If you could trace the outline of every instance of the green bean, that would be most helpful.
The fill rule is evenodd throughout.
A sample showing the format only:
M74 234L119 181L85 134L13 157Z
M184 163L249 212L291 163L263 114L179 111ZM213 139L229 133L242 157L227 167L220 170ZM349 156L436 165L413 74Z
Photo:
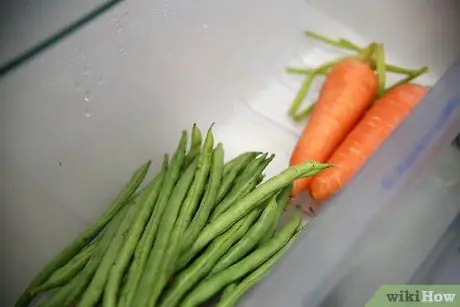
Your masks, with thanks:
M102 294L111 270L120 250L125 242L125 239L134 221L141 204L140 199L137 199L129 209L124 218L103 258L102 259L94 276L83 295L78 305L80 307L86 307L95 306L101 297Z
M198 169L193 182L186 199L182 207L178 218L175 224L171 235L167 253L168 254L166 266L169 274L175 271L178 266L176 261L182 251L181 240L186 229L190 224L192 217L196 210L196 208L202 196L209 173L212 157L214 142L214 137L212 133L212 125L208 130L206 138L204 142L202 152L198 159L199 159Z
M260 178L261 177L250 180L246 185L242 187L242 191L236 195L235 196L235 200L239 197L243 197L252 191L257 185L260 179ZM189 248L189 249L184 251L184 252L179 259L176 268L183 268L193 257L196 253L194 250ZM225 204L226 208L222 208L222 205L220 209L225 209L230 207L230 206L234 203L229 201L229 202Z
M210 214L216 203L216 199L220 184L221 184L223 164L224 153L222 144L220 142L213 151L211 169L208 185L209 185L201 202L198 210L194 216L186 232L183 240L181 240L181 248L186 251L191 246L201 230L205 225L208 220Z
M260 185L254 190L239 200L232 206L232 210L229 210L221 215L215 220L208 224L202 231L191 249L191 253L197 253L218 235L222 233L238 220L245 215L256 206L260 204L261 201L269 195L281 189L296 179L303 177L310 177L315 175L322 170L330 167L331 165L317 162L311 161L290 167Z
M261 173L260 171L260 167L262 163L266 162L265 165L262 170L267 166L269 162L271 162L274 157L272 154L269 158L267 158L269 153L265 153L260 156L250 161L247 165L238 176L235 183L236 185L242 181L246 180L248 177L252 177L256 173ZM266 159L270 159L271 160L266 161Z
M64 307L74 303L81 296L92 279L111 244L127 213L137 199L131 201L128 205L124 206L109 224L92 256L81 272L78 279L73 279L72 281L73 285L71 291L66 296Z
M222 293L220 297L219 303L227 299L227 297L233 294L233 292L237 287L239 282L235 281L227 286Z
M142 193L139 198L140 208L139 212L136 217L132 227L120 252L111 270L104 294L104 306L116 306L118 297L117 297L119 288L126 269L130 262L136 247L152 212L163 184L164 178L167 171L169 156L165 154L160 171Z
M190 149L188 153L185 157L184 164L183 168L186 169L195 159L200 153L201 150L202 134L195 122L193 126L191 136L191 144Z
M260 247L243 259L225 270L211 276L200 284L181 302L180 306L182 307L197 306L218 292L222 288L249 273L262 264L289 242L301 225L301 217L299 213L290 220L288 224L275 235L275 237L264 245Z
M217 204L222 200L231 187L235 179L241 170L245 168L249 162L255 158L259 153L255 152L247 152L238 156L224 165L224 169L222 177L223 177L221 185L219 188L218 195L216 201ZM225 172L226 167L227 171Z
M220 236L215 239L206 249L202 255L176 277L175 278L171 287L160 304L161 307L167 307L178 306L179 301L186 293L190 289L211 270L213 266L224 253L237 241L245 234L253 222L256 220L260 213L261 209L257 208L252 211L244 218L235 223L232 227Z
M300 231L294 235L289 240L286 245L285 245L264 263L255 270L241 281L237 284L231 284L227 286L220 300L217 305L217 307L230 307L234 306L244 293L245 293L264 278L281 258L282 258L287 251L292 245L295 241L300 233Z
M54 291L52 295L45 300L44 302L39 305L39 307L59 307L66 306L65 301L67 297L79 279L81 274L83 273L79 272L70 282L59 288Z
M279 193L277 198L278 206L278 210L273 214L274 216L273 222L260 242L260 244L264 244L265 243L272 238L277 229L279 221L284 211L285 206L288 202L290 194L292 190L293 185L292 183L287 186Z
M30 283L25 291L16 302L15 307L24 307L28 305L34 297L29 294L30 290L40 285L48 279L54 271L64 265L94 239L99 233L109 222L136 190L144 178L150 165L150 160L137 169L132 176L129 182L125 187L118 195L112 204L99 218L91 227L82 233L68 245L47 264Z
M128 274L128 278L121 299L121 305L126 307L129 306L134 296L145 267L156 236L160 221L173 189L180 176L184 161L187 142L187 132L183 130L182 135L169 167L166 173L164 181L159 195L152 214L145 228L140 241L135 250L133 263L132 263Z
M65 265L54 272L46 282L36 288L33 289L29 292L34 296L38 294L61 286L65 285L81 271L89 260L93 253L95 248L98 246L97 242L92 243L73 258Z
M263 156L250 162L246 170L237 178L236 183L229 192L224 198L216 207L211 215L210 221L214 221L224 212L236 201L250 192L259 184L261 180L259 178L266 167L270 163L274 157L273 155L266 159L267 154L264 154Z
M168 244L171 233L177 218L182 204L192 183L198 164L197 158L186 170L174 188L173 192L161 219L156 238L148 259L147 264L143 273L135 296L132 302L131 306L154 306L163 287L158 277L161 267L166 260L164 257Z
M251 251L253 247L257 245L278 216L276 214L279 210L279 206L275 195L270 200L256 223L252 225L247 234L231 247L217 263L211 272L211 274L215 274L229 267L247 255Z
M260 152L246 152L237 156L231 160L226 163L225 163L223 171L223 176L227 176L231 170L235 167L239 168L238 172L239 171L243 168L245 167L243 165L240 169L240 164L241 166L241 161L246 161L248 158L249 160L248 162L253 159L258 155L262 153Z

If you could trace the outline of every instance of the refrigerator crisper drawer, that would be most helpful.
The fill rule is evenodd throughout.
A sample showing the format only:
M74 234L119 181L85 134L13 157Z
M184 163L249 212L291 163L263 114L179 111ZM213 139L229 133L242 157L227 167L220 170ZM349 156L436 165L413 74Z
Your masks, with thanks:
M138 164L153 159L151 169L159 169L164 152L173 151L181 130L192 125L207 126L214 122L216 139L223 143L228 160L244 150L270 151L277 155L266 171L268 177L287 167L290 153L302 128L289 120L286 111L302 80L287 78L283 69L291 63L316 65L336 52L306 39L301 31L309 29L338 37L346 37L360 44L374 40L388 41L387 58L395 63L415 67L426 65L433 69L421 82L435 85L423 101L378 151L346 189L326 204L309 229L268 277L242 300L241 306L253 307L264 306L345 306L356 307L366 301L380 284L390 282L407 283L460 209L458 186L460 175L459 152L449 145L460 130L460 61L451 66L460 48L450 37L456 37L455 17L427 7L429 1L375 2L350 1L374 17L381 13L389 19L396 8L422 14L423 20L415 14L396 17L388 28L376 27L372 18L350 18L351 12L341 4L333 11L336 1L269 0L237 1L124 1L113 9L0 79L0 138L1 142L0 191L4 220L0 234L6 252L2 261L2 303L9 307L40 268L103 210ZM396 28L400 29L403 40L393 39ZM402 259L394 271L390 267L395 258ZM433 32L423 30L424 25L434 26ZM415 29L420 30L419 36L408 34ZM403 27L408 19L412 27Z

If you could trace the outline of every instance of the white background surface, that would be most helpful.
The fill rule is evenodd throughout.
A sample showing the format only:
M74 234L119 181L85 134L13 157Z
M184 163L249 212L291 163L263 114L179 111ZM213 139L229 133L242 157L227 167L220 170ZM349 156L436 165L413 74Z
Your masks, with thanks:
M2 260L2 303L9 306L40 267L103 210L136 167L148 159L153 159L153 170L158 167L163 153L173 151L180 131L197 121L203 129L212 122L216 122L216 138L223 142L229 158L246 149L271 151L278 155L268 171L269 176L285 167L296 138L294 133L256 108L250 108L257 93L264 88L270 93L273 80L279 80L284 66L296 55L311 50L300 31L311 28L332 35L342 35L365 42L375 38L387 44L388 58L409 66L429 65L435 80L454 61L460 50L455 11L447 6L449 1L324 1L308 1L312 7L299 0L242 1L220 2L202 0L194 2L136 0L124 3L53 48L0 80L0 139L1 143L0 190L2 208L1 239L5 253ZM356 263L345 257L342 262L348 276L328 300L339 306L354 306L380 282L409 278L413 267L391 276L369 269L401 251L407 262L422 261L458 208L445 201L435 223L428 223L433 214L432 207L436 195L446 195L443 176L427 175L425 182L432 188L431 199L423 196L406 208L399 208L400 219L382 219L361 243L381 239L388 251L384 254L375 253L377 246L370 244L363 250L358 268L350 270ZM17 6L2 23L8 25L0 31L2 42L0 62L39 40L89 9L95 2L28 1L29 6ZM323 276L335 266L328 265L327 250L331 250L339 232L346 237L347 230L339 220L341 208L333 207L312 228L319 230L305 239L309 242L304 267L284 272L286 284L304 276L305 285L295 287L310 294L323 283L312 276ZM247 306L258 306L273 295L280 297L291 306L301 306L303 297L299 293L290 300L282 286L271 287L267 283L246 302ZM420 238L421 230L428 239L419 250L403 248L394 238ZM407 222L413 211L417 211L418 219ZM314 248L318 258L307 259ZM334 285L337 281L327 281L325 289ZM287 96L277 98L288 106ZM317 264L311 259L325 259ZM327 275L331 280L341 276ZM323 233L323 229L330 229L330 234ZM428 202L417 205L420 199Z

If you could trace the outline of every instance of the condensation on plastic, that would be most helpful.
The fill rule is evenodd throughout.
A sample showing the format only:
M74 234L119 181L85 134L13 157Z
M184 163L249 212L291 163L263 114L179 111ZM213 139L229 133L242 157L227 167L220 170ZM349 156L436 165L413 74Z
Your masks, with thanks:
M194 3L179 1L139 1L125 1L107 14L5 77L0 81L1 110L0 114L1 134L0 194L4 208L1 238L8 252L2 260L2 302L9 306L32 277L45 263L102 211L137 166L148 159L153 159L152 170L158 169L163 153L174 151L180 131L196 122L203 128L215 122L215 138L223 143L228 160L244 150L272 151L277 156L267 169L267 176L272 176L286 167L301 126L292 124L285 113L301 80L282 72L287 65L315 65L314 61L337 55L332 49L305 38L301 31L310 29L335 37L344 36L362 45L373 39L392 37L394 31L373 36L366 28L362 37L357 26L349 27L310 5L329 1L274 0L236 1L220 2L205 0ZM318 306L351 269L350 259L354 247L372 241L373 237L361 238L377 216L381 217L405 197L403 184L415 181L459 131L455 84L459 70L455 66L373 158L347 189L329 203L272 275L244 299L242 306ZM430 44L423 45L421 38L415 46L402 47L404 42L388 46L388 61L414 67L435 62L434 73L422 81L429 83L437 79L453 57L434 58ZM439 225L447 227L453 211L438 212ZM439 180L430 176L426 181L436 192L441 185ZM426 216L431 212L425 202L421 211ZM407 48L413 55L398 58ZM412 222L408 227L428 228ZM403 210L400 221L411 214ZM402 227L408 237L415 232ZM400 9L399 2L392 1Z

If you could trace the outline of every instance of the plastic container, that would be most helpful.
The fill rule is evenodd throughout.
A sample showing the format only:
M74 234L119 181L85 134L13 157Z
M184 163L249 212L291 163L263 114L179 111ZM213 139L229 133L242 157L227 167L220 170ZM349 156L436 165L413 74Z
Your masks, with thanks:
M407 283L459 211L457 187L460 177L453 169L459 167L458 152L449 145L460 130L459 97L460 62L450 68L460 51L459 43L455 40L458 20L454 1L392 1L365 3L358 1L225 1L174 2L138 0L120 3L111 10L0 79L2 142L0 176L3 216L1 237L7 251L2 262L2 303L10 306L33 275L67 242L85 227L101 212L135 167L148 159L153 159L153 168L159 168L162 154L174 150L180 130L197 122L201 127L216 122L215 137L223 143L228 159L245 150L274 151L276 158L267 171L270 176L285 168L301 127L289 121L285 113L301 80L284 75L284 67L291 64L312 64L334 53L332 49L306 39L301 31L310 29L332 36L343 36L362 44L375 39L386 43L388 61L407 66L430 65L431 73L419 82L430 84L440 80L423 102L385 144L345 190L327 204L306 233L270 277L245 297L242 306L361 306L380 284L390 282ZM79 7L74 1L60 7L64 12ZM395 270L390 269L396 259L404 259ZM32 44L38 38L30 36Z

